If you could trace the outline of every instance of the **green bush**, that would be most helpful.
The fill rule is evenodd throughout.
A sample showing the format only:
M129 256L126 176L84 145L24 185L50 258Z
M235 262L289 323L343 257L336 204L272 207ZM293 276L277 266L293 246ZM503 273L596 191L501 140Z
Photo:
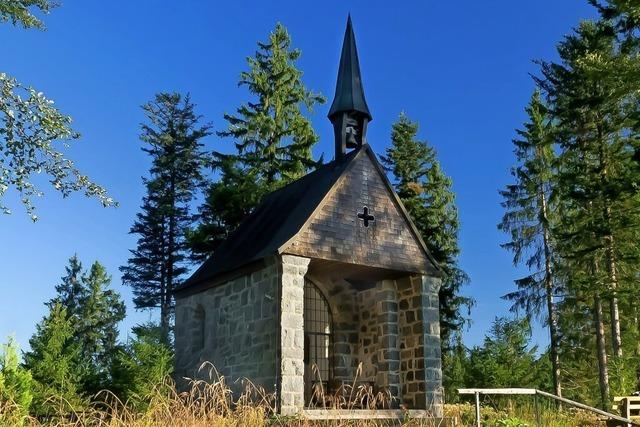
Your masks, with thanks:
M135 338L119 352L114 363L112 375L113 379L112 391L124 401L128 401L140 410L144 410L149 402L149 396L157 392L157 388L162 385L172 372L173 366L173 355L169 344L164 342L162 330L158 325L150 323L134 327Z
M7 343L2 346L2 351L0 354L0 405L3 409L0 413L4 414L0 420L3 424L9 422L8 418L11 418L11 423L23 419L28 415L33 398L33 380L30 372L19 365L19 349L17 344L11 336Z
M530 424L527 423L523 421L516 417L513 417L507 416L500 419L496 422L496 426L499 427L530 427Z

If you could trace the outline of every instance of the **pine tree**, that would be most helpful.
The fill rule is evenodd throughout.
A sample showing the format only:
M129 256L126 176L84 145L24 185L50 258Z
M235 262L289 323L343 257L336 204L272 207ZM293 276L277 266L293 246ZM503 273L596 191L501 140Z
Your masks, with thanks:
M56 297L46 304L51 311L54 305L59 304L66 309L69 314L78 315L80 312L80 306L81 302L86 296L86 288L82 282L82 264L77 255L75 253L69 260L69 265L65 267L66 275L61 278L61 283L55 287L56 293Z
M108 288L111 280L104 267L98 262L94 262L89 271L83 275L82 279L86 295L81 301L77 317L79 322L75 325L75 336L81 347L80 357L85 371L87 372L83 391L88 394L94 394L109 386L109 376L115 355L119 347L117 342L118 334L118 323L125 318L126 312L124 303L117 292Z
M133 328L134 337L117 355L117 361L114 367L114 378L113 391L124 401L129 401L142 411L149 405L149 398L153 393L158 391L158 387L168 386L167 380L173 371L173 355L170 347L164 340L163 330L156 324L148 323Z
M458 214L455 204L455 196L451 189L452 184L451 179L444 174L436 157L435 149L416 139L418 124L410 120L405 114L401 114L398 121L393 125L391 138L393 144L386 150L386 156L382 158L383 164L395 177L395 189L421 234L430 252L443 271L443 279L440 291L440 322L443 351L446 355L456 334L465 322L464 307L470 309L473 303L472 299L460 295L460 287L469 280L467 276L458 266L457 259L460 251L458 245L458 231L459 227Z
M640 175L634 156L638 151L638 80L621 78L620 70L629 70L629 57L621 51L614 28L606 21L592 22L586 21L559 45L560 63L542 63L543 78L538 81L548 95L557 124L556 136L561 149L558 159L558 180L555 191L557 195L560 221L557 230L558 251L569 266L571 293L593 299L592 309L600 373L599 377L602 405L608 406L608 363L604 332L606 319L602 303L608 303L611 332L612 355L619 366L623 361L623 323L633 316L639 253L636 243L640 224L637 188ZM627 310L630 315L625 317L620 310Z
M111 366L115 355L119 347L117 343L118 323L125 318L125 306L118 292L108 288L111 280L104 267L97 261L93 263L89 271L83 271L82 263L75 254L70 260L61 283L56 286L57 295L46 304L50 311L49 316L59 320L60 314L56 314L56 310L62 310L70 326L73 339L64 343L71 349L60 349L61 353L74 355L70 368L74 374L74 389L79 395L92 395L109 386ZM36 335L31 340L41 341Z
M186 231L194 219L190 205L202 183L202 169L204 158L201 139L210 134L210 124L200 124L201 118L195 112L195 107L189 97L174 93L160 93L150 102L143 106L148 122L142 125L141 139L146 145L142 150L151 156L152 162L149 179L144 180L147 192L143 204L130 233L138 235L137 247L133 250L127 264L121 268L123 282L133 288L135 306L139 309L160 308L160 323L168 338L174 305L173 292L187 271Z
M470 387L497 388L508 387L527 387L536 388L544 379L544 375L549 373L542 373L535 369L537 360L536 355L537 347L530 345L531 333L530 321L527 317L519 319L495 318L489 333L485 338L482 346L476 346L470 350L466 385Z
M228 127L226 131L218 132L219 136L232 139L235 144L235 154L213 153L212 166L223 175L220 180L211 184L205 202L200 210L201 224L191 235L191 244L196 257L202 257L213 252L219 243L244 219L266 194L302 176L323 161L313 161L312 148L319 140L309 120L303 113L303 107L310 113L314 105L325 102L325 98L307 89L302 82L302 73L295 65L301 54L300 50L292 48L291 38L284 26L278 23L266 42L260 42L254 56L247 59L250 70L241 72L239 86L245 86L255 99L240 106L234 114L224 114Z
M501 191L504 201L502 205L506 211L498 228L510 235L510 241L502 246L513 253L514 265L525 264L531 273L523 278L516 280L517 291L508 294L504 297L513 302L512 310L524 309L527 315L539 315L544 310L550 336L550 355L555 395L562 396L560 375L559 342L557 311L554 301L557 285L554 267L556 261L552 239L553 208L550 204L553 174L554 150L553 124L547 108L541 100L539 91L536 89L526 110L529 118L523 129L517 131L519 138L514 140L516 159L516 165L511 172L516 182L507 186L506 190Z
M31 351L24 353L24 364L31 372L36 385L33 405L35 413L41 415L66 414L74 410L82 409L83 401L77 386L81 383L80 364L80 345L75 341L73 320L67 313L60 303L55 303L50 312L36 328L36 332L30 340Z

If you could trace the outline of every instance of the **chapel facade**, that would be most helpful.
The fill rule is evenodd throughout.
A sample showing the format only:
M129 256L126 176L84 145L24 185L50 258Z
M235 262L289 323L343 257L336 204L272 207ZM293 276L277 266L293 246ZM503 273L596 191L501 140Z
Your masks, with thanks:
M210 362L231 382L246 378L276 394L279 413L295 414L315 405L318 388L329 394L339 392L346 385L363 384L392 396L388 407L424 410L437 417L441 417L443 396L439 328L439 302L440 272L366 139L367 124L372 120L364 95L353 29L349 18L342 49L335 97L328 114L335 131L335 159L315 171L269 195L203 265L176 291L175 370L177 378L197 378L202 362Z

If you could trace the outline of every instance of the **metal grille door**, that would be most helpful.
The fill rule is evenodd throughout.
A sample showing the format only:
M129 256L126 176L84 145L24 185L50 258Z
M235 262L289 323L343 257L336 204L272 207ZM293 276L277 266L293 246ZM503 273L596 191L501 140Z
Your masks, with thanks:
M304 289L304 319L305 347L304 351L305 359L305 396L308 403L313 393L314 387L318 387L320 380L326 392L330 376L331 319L331 315L327 301L314 284L307 280Z

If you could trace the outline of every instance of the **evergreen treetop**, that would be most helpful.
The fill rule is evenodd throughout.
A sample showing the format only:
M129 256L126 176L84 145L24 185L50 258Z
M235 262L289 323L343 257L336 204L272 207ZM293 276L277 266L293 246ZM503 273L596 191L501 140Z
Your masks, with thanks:
M395 189L413 220L430 252L443 271L443 280L440 292L440 321L443 349L447 352L455 332L459 330L466 320L462 310L465 305L469 310L473 303L471 299L460 295L459 291L461 286L468 281L468 276L457 266L457 258L459 254L458 237L459 221L451 179L445 175L436 157L435 149L416 139L418 124L411 121L403 112L392 128L392 144L381 159L383 163L396 179Z
M551 251L550 218L553 209L550 204L555 156L553 126L548 109L541 99L540 92L536 89L526 109L528 120L523 129L517 130L518 138L513 140L516 164L510 172L515 181L500 192L504 200L501 205L505 208L505 213L498 228L510 235L510 241L500 246L513 253L514 265L524 264L532 273L516 281L519 290L504 297L514 302L513 309L524 309L528 315L539 315L545 303L545 284L546 276L545 265L547 261L553 263Z
M64 378L65 386L71 387L67 382L72 382L73 387L65 390L69 393L80 395L92 395L109 386L111 365L118 349L118 323L125 318L125 305L117 292L109 288L111 278L99 262L94 262L88 271L83 271L82 264L75 254L66 268L67 274L56 288L58 294L46 304L51 312L43 321L30 341L32 350L25 355L25 365L33 370L34 379L39 382L56 384ZM62 363L63 377L49 377L55 373L42 364L47 356L54 365ZM59 332L50 328L60 328Z
M283 25L278 23L266 42L258 42L258 49L253 57L247 57L249 70L241 72L239 86L246 86L250 94L256 97L255 101L249 101L238 108L235 115L226 113L224 117L228 124L228 129L217 134L221 136L233 138L238 153L233 157L245 167L257 171L258 178L264 180L264 184L269 191L277 187L279 182L289 182L302 176L317 164L313 159L311 148L319 140L310 122L302 113L301 107L311 111L315 104L325 102L325 98L307 89L302 82L302 73L295 65L301 54L300 50L291 48L291 38ZM225 156L215 152L215 158L219 160Z
M239 85L247 88L252 99L239 107L234 114L224 114L228 129L217 133L220 137L232 139L234 143L233 153L227 155L217 151L212 153L211 165L221 178L210 184L206 192L205 200L199 210L200 224L190 232L189 239L193 258L200 260L213 253L218 246L249 214L258 204L266 194L302 176L322 162L313 160L312 148L318 141L318 137L304 111L311 113L314 106L325 102L324 97L306 88L302 80L302 73L297 67L296 62L301 54L300 50L292 48L291 38L284 26L278 23L266 42L258 42L258 49L253 56L247 58L249 69L241 73Z
M142 106L148 122L142 124L142 132L140 138L145 144L142 148L151 158L150 178L143 179L147 193L143 199L143 204L129 233L138 235L137 247L132 250L127 265L121 267L123 282L133 288L136 309L160 308L161 325L164 329L168 340L174 304L173 291L180 283L188 269L189 260L187 252L186 234L195 218L190 205L203 184L202 170L205 160L202 139L211 133L211 124L201 124L201 117L195 113L195 106L188 95L183 96L177 93L157 93L154 100Z

